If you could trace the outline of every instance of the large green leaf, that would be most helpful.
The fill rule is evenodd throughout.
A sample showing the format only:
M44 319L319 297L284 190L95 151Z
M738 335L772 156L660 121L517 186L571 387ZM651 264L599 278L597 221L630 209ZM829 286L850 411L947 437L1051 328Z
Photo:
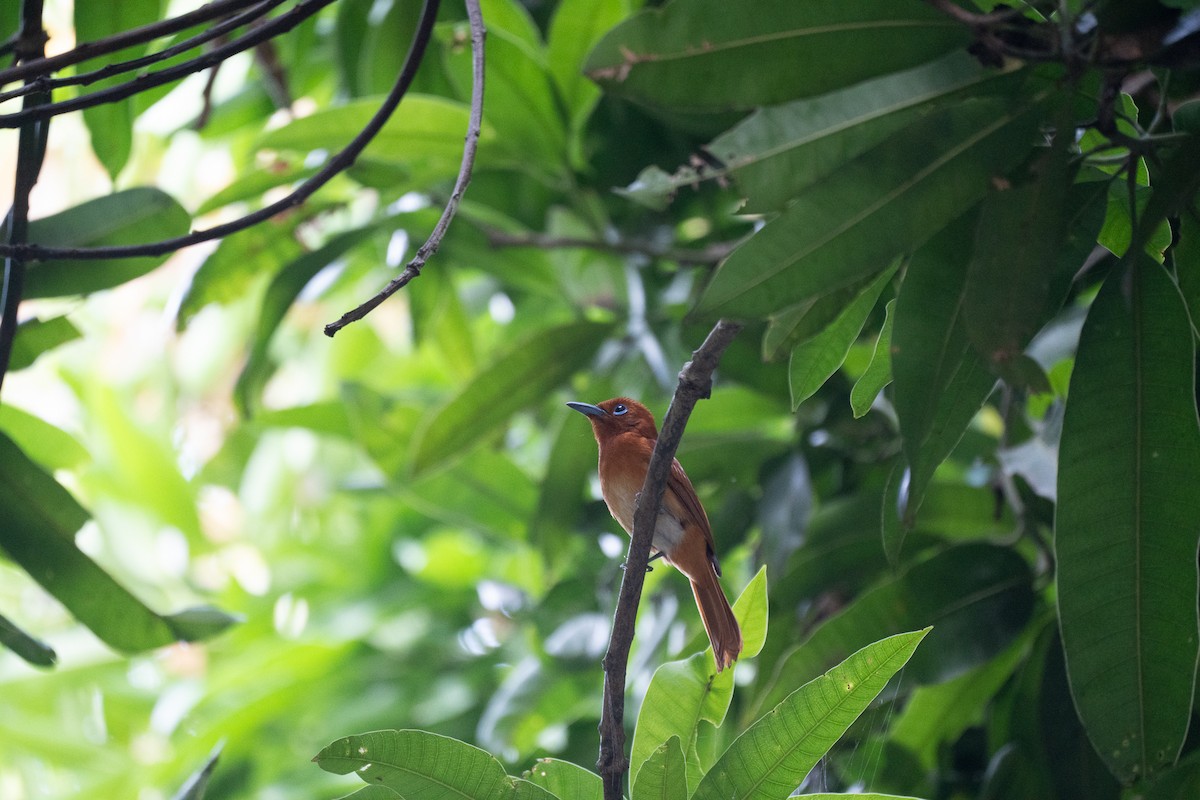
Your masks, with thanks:
M138 187L87 201L64 211L29 223L29 241L54 248L80 248L143 244L187 234L191 223L190 215L174 198L157 188ZM165 260L166 256L101 260L51 260L30 262L23 291L26 299L86 294L119 285L151 271Z
M588 477L597 466L596 446L579 424L579 420L564 415L555 426L545 474L539 485L536 513L528 523L528 538L550 564L569 553L566 544L576 533Z
M881 691L894 674L905 665L930 629L892 636L862 648L839 665L796 690L739 736L702 780L693 796L694 800L768 800L789 795Z
M996 100L979 100L944 109L917 120L799 195L788 209L736 249L717 271L698 302L697 311L705 315L756 318L842 287L884 268L895 256L913 250L986 194L995 176L1015 166L1029 151L1038 117L1028 106L1011 107Z
M65 315L43 320L34 318L21 322L17 327L9 363L9 371L15 371L30 366L43 353L64 343L80 337L81 333Z
M1164 270L1138 248L1126 263L1109 275L1091 308L1083 330L1073 372L1060 445L1055 542L1061 627L1072 692L1089 737L1110 769L1123 783L1150 776L1175 761L1188 729L1197 660L1197 543L1200 538L1200 507L1195 489L1200 483L1200 435L1195 402L1194 349L1187 315L1178 290Z
M861 375L852 388L850 395L850 402L855 418L860 418L869 411L878 395L892 380L891 355L891 339L894 320L895 299L887 302L884 322L876 340L871 359L865 372Z
M515 780L507 775L499 762L487 752L459 740L418 730L386 730L345 737L335 741L321 750L314 759L323 770L338 774L356 773L365 783L386 786L407 800L505 800L519 796ZM543 796L554 797L543 791Z
M547 58L548 66L573 126L579 127L600 96L600 90L582 74L582 65L588 53L605 32L622 19L628 11L629 3L625 0L565 0L556 6L549 28L547 40Z
M638 772L631 784L633 800L687 800L689 785L684 757L679 738L672 735L666 742L654 750Z
M919 657L909 664L905 676L922 684L946 681L976 666L1005 649L1029 622L1034 602L1031 571L1027 563L1009 548L979 543L955 546L913 565L906 572L861 595L840 612L822 623L808 639L785 654L772 678L754 704L759 713L778 702L794 685L812 678L863 645L896 630L928 625L935 627Z
M554 328L538 331L515 345L508 353L497 358L471 381L448 403L430 417L415 445L412 460L413 473L419 474L445 464L504 426L511 415L519 411L535 408L545 396L578 369L586 365L610 328L606 323L574 322Z
M966 335L963 317L964 298L967 288L967 267L975 226L975 215L968 215L948 227L912 257L897 297L891 344L894 402L910 472L904 526L893 527L894 536L885 537L885 547L893 561L899 552L905 528L912 524L934 470L954 448L996 382Z
M935 105L955 100L969 92L976 96L1019 85L1012 73L985 69L974 58L960 51L903 72L890 74L825 95L761 109L712 141L706 148L715 158L717 166L681 166L670 176L653 166L643 171L632 189L642 202L650 191L661 206L676 192L699 181L733 177L747 200L744 211L760 213L782 209L791 198L896 132Z
M545 789L558 798L577 800L603 800L603 783L600 776L588 770L569 762L551 758L540 758L529 771L522 775L525 779Z
M170 615L159 615L146 607L75 546L74 535L90 517L74 498L46 472L27 458L6 435L0 436L0 548L94 633L113 648L126 652L140 652L182 640L190 641L212 637L233 623L234 619L212 608L198 607Z
M648 104L676 110L710 112L777 104L794 98L816 95L920 64L967 43L967 31L947 17L923 5L876 0L847 3L840 0L813 0L801 3L784 0L758 0L751 12L733 14L721 0L677 0L665 6L644 11L615 27L594 48L584 70L606 90Z

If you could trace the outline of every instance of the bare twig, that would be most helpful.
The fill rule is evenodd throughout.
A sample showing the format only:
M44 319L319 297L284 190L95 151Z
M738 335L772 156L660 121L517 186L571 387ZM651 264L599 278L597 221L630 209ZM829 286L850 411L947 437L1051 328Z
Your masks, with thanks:
M534 233L528 234L512 234L487 227L483 232L493 247L533 247L543 249L581 248L621 254L643 255L654 258L661 258L687 265L708 265L718 263L730 254L742 241L717 242L697 249L665 247L650 241L635 239L604 240L568 237L557 237Z
M484 91L484 46L486 31L478 0L465 0L471 34L473 61L473 79L469 121L460 168L452 193L433 231L398 277L390 281L383 289L370 299L344 314L337 320L325 326L325 335L332 337L345 326L364 317L385 300L420 274L426 262L437 250L456 212L470 179L481 129Z
M680 373L677 389L661 427L642 490L637 498L633 531L615 614L609 648L604 658L605 675L602 712L599 728L601 743L597 768L603 780L605 800L620 800L629 762L625 754L624 703L627 663L654 530L671 465L689 417L697 401L710 396L713 372L726 348L741 329L740 324L722 320L717 323Z
M199 243L221 238L245 229L301 204L335 176L351 166L392 114L411 84L431 36L440 0L425 0L410 50L395 84L375 114L348 145L327 162L325 166L287 196L256 211L230 222L170 239L138 245L83 248L53 248L32 244L0 245L0 256L17 255L29 260L62 259L78 260L160 256Z
M32 121L19 128L18 147L13 200L6 222L8 243L22 243L27 239L28 227L29 197L39 175L45 152L48 122ZM4 259L2 282L0 286L0 386L7 372L16 331L18 310L23 294L25 263L20 256L10 256ZM47 37L43 27L43 0L24 0L21 13L21 26L15 45L15 54L18 61L41 57ZM28 107L45 102L50 98L42 92L25 96L23 104Z

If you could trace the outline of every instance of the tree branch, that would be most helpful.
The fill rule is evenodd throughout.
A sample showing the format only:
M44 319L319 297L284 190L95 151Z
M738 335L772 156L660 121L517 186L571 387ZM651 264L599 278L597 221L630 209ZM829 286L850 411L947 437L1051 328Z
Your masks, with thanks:
M453 190L445 208L431 234L399 276L391 281L373 297L325 326L324 333L331 338L345 326L364 317L385 300L420 274L427 261L437 250L457 210L470 179L481 129L484 91L484 47L486 31L478 0L465 0L471 33L473 65L473 82L469 121L460 168Z
M38 178L44 157L49 122L32 121L19 128L13 203L7 216L7 242L22 243L27 240L28 228L29 196ZM5 257L0 292L0 387L7 372L17 327L17 315L23 292L25 261L19 256ZM39 58L43 53L47 36L43 26L43 0L24 0L21 13L21 27L15 45L15 54L18 61ZM49 95L41 92L28 95L23 99L23 105L28 107L49 101Z
M543 249L580 248L622 254L643 255L653 258L661 258L687 265L709 265L719 263L741 244L741 240L713 243L697 249L665 247L647 240L633 239L620 239L612 241L570 237L556 237L538 233L514 234L486 227L483 231L490 245L497 247L533 247Z
M677 388L660 430L643 487L637 498L633 531L615 614L609 648L604 658L605 677L601 720L599 727L601 743L597 768L603 780L605 800L621 800L623 785L629 766L625 753L624 702L627 664L654 531L670 468L689 417L697 401L711 396L712 374L726 348L741 329L741 324L720 320L681 371Z
M19 256L27 260L66 259L78 260L160 256L199 243L221 238L248 228L302 203L335 176L351 166L393 113L411 84L431 36L440 0L425 0L410 50L395 84L375 114L349 144L316 173L287 196L259 210L230 222L175 238L138 245L83 248L54 248L28 244L0 245L0 256Z

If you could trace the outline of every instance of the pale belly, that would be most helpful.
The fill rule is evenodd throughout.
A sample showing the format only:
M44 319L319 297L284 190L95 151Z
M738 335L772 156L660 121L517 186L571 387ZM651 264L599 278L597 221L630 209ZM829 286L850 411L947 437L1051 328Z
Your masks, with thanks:
M636 505L636 498L641 489L641 482L624 481L607 487L608 493L605 498L613 516L626 531L632 535L634 513ZM682 539L684 531L681 521L664 508L659 514L652 542L655 549L669 556Z

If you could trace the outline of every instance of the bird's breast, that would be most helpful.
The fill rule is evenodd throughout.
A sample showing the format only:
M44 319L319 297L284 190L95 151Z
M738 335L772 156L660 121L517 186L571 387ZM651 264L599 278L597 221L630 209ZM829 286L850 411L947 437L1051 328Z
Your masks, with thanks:
M645 471L638 475L632 470L602 470L602 492L606 503L612 515L627 532L632 536L637 497L641 490L645 479ZM669 556L682 539L684 534L684 527L681 521L664 507L658 517L652 543L654 548Z

